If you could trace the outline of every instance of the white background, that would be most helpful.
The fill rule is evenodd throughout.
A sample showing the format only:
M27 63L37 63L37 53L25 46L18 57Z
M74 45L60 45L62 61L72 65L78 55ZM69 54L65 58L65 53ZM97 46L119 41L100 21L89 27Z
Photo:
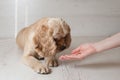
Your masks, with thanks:
M0 37L14 37L20 29L33 23L39 19L43 17L62 17L71 27L72 32L72 36L107 36L120 32L120 0L0 0Z

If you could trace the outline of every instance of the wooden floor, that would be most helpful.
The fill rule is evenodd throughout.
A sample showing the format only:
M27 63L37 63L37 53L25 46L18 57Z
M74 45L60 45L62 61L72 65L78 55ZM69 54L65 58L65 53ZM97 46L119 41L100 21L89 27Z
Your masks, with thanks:
M47 75L43 75L35 73L35 72L28 67L24 65L21 61L22 51L19 50L15 43L15 40L13 39L0 39L0 80L120 80L120 48L118 48L103 52L102 53L91 56L81 61L59 61L60 64L59 67L51 68L52 69L52 73ZM70 48L59 54L59 55L63 54L68 53L73 49L77 47L78 45L82 43L98 41L103 39L106 37L73 37L72 44Z

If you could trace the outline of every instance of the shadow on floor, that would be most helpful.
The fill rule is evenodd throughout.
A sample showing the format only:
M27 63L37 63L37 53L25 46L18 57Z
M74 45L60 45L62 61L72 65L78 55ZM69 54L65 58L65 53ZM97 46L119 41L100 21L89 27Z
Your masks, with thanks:
M99 63L94 63L80 64L75 64L75 67L78 68L120 68L120 62L97 62Z

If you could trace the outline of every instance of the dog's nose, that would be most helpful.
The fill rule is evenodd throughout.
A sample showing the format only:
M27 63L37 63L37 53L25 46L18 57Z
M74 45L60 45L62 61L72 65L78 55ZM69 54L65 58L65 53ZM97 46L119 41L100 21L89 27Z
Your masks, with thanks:
M61 46L61 48L59 49L63 50L67 47L65 46Z

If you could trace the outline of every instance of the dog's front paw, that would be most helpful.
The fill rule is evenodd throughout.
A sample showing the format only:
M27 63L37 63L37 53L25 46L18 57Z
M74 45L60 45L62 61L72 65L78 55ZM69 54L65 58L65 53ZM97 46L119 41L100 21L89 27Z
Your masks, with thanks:
M52 59L48 61L48 66L53 67L54 67L58 66L58 61L56 59Z
M50 73L50 69L48 67L44 66L40 66L36 68L35 67L35 71L40 74L49 74Z

